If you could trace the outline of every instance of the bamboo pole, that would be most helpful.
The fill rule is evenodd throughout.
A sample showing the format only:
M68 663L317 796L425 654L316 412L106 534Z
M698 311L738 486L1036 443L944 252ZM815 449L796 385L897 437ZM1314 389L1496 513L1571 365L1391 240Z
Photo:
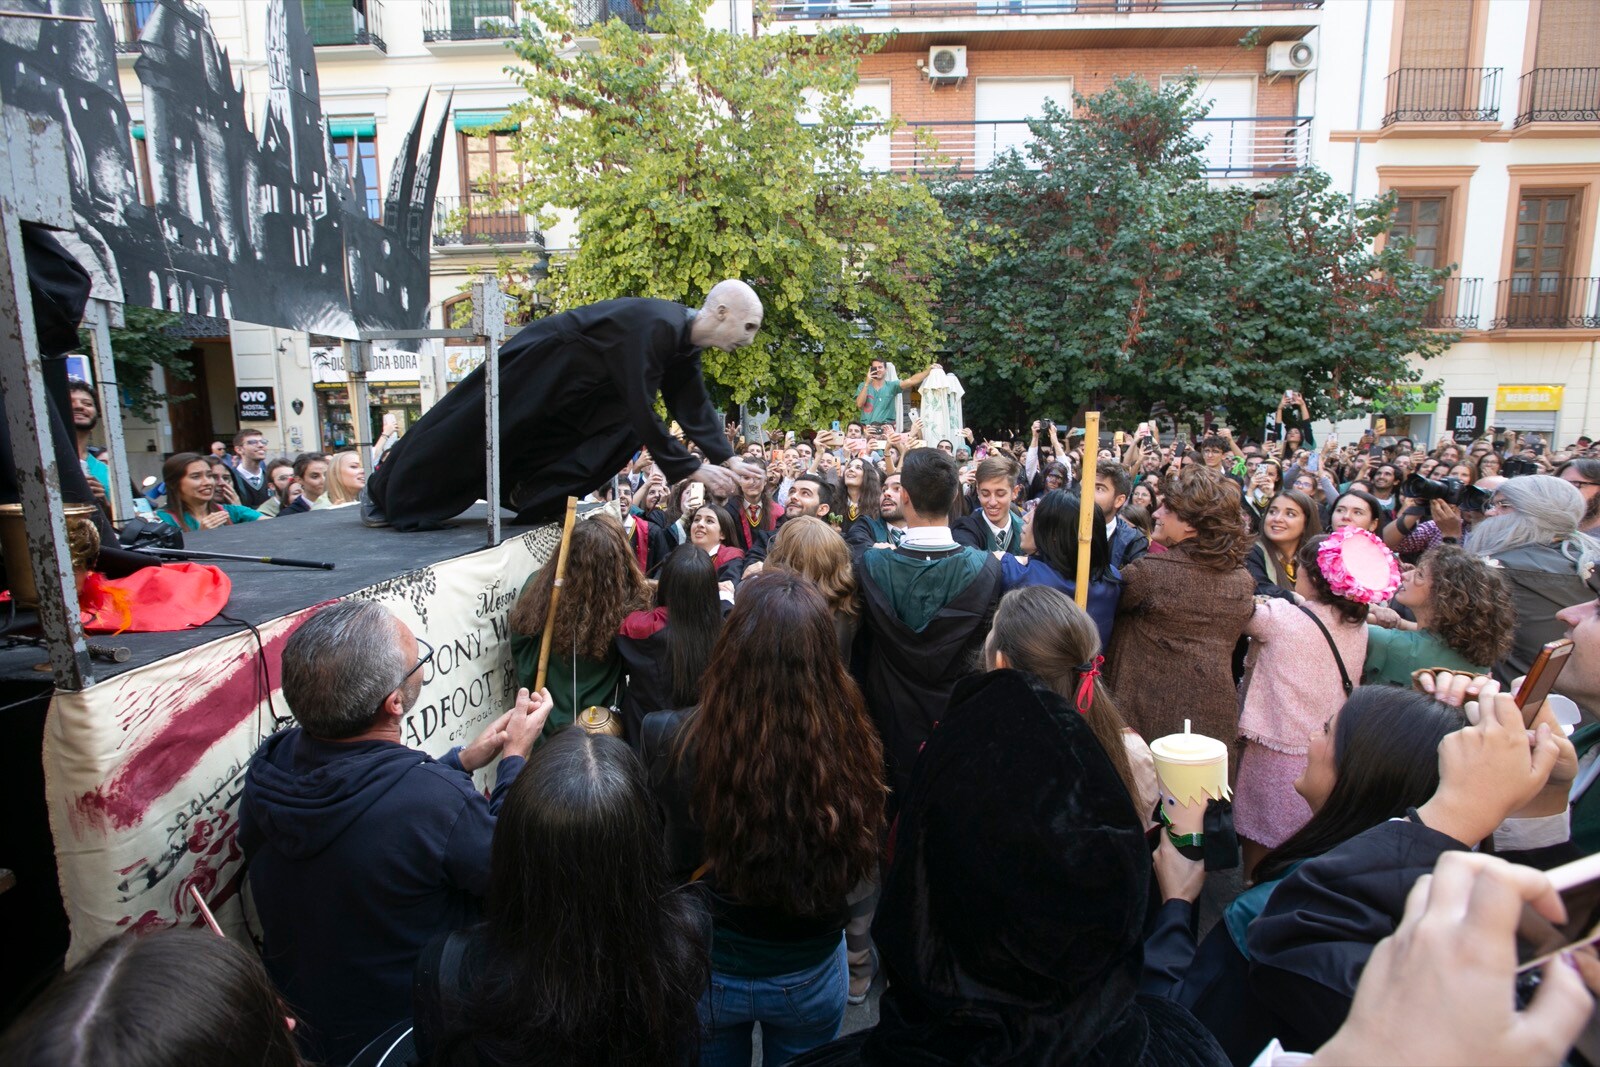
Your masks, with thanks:
M575 523L578 498L570 495L568 498L556 563L556 570L542 636L534 691L542 690L545 686L551 650L558 603L566 571L572 531Z
M1098 449L1100 412L1092 411L1085 414L1085 431L1080 494L1080 515L1077 564L1075 583L1075 601L1080 608L1087 608L1091 551L1094 529L1094 496Z

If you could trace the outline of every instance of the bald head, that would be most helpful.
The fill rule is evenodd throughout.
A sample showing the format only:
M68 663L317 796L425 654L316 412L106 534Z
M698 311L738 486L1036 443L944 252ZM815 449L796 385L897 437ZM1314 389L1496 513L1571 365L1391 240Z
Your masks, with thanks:
M738 279L729 279L718 283L710 291L691 328L691 339L694 345L732 351L750 344L760 328L764 314L761 301L751 286Z

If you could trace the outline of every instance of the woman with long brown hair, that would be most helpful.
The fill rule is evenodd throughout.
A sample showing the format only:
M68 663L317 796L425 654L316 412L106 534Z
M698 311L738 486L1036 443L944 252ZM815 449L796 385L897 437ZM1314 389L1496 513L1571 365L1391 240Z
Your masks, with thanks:
M725 508L709 503L703 503L694 510L688 521L689 543L709 555L715 565L719 582L728 582L734 585L741 579L745 565L745 550L739 547L738 523Z
M192 532L261 519L259 512L234 502L226 502L220 497L219 480L213 477L208 459L195 453L178 453L167 459L163 465L162 476L166 489L166 499L156 516L160 521Z
M1143 557L1123 570L1124 585L1109 654L1108 683L1126 719L1147 741L1182 730L1185 718L1192 720L1193 731L1231 744L1237 733L1238 700L1232 672L1232 652L1254 611L1255 582L1242 565L1250 549L1238 485L1214 471L1187 466L1168 477L1164 500L1156 515L1155 541L1167 546L1168 551Z
M674 866L682 875L698 870L707 888L713 919L711 986L700 1007L707 1033L701 1061L704 1067L751 1064L753 1023L762 1023L764 1059L779 1064L837 1035L848 996L844 930L849 893L876 873L885 796L881 745L859 689L843 666L827 601L812 581L788 570L753 576L742 588L702 680L700 707L690 712L658 712L645 719L643 751L653 787L666 808L668 844Z
M622 663L614 645L620 626L630 613L650 607L650 592L620 523L605 513L574 524L567 567L558 601L546 684L554 703L545 727L545 737L573 722L578 712L589 706L616 706L622 679ZM511 649L520 685L533 689L555 576L557 555L553 552L545 565L526 582L509 616Z
M841 498L839 518L845 528L863 516L871 519L879 519L882 480L877 467L865 457L855 455L843 466L841 481L845 491Z
M988 670L1014 669L1031 675L1074 704L1106 753L1146 826L1151 826L1159 798L1153 758L1146 742L1126 726L1100 676L1102 646L1099 628L1093 619L1067 594L1058 589L1038 585L1019 588L1005 594L1000 601L984 651Z
M1257 584L1256 595L1291 599L1295 585L1300 547L1323 532L1318 508L1305 493L1292 488L1277 491L1261 514L1258 533L1245 564Z
M849 548L841 537L823 520L809 516L795 516L781 526L765 561L765 569L784 569L807 577L817 585L828 604L839 639L841 655L847 659L859 622L859 603Z

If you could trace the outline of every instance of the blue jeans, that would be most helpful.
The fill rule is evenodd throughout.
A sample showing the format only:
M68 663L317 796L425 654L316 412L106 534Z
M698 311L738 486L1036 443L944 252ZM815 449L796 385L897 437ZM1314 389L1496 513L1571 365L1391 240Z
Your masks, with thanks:
M842 935L837 950L819 966L787 975L754 978L712 973L710 987L700 1000L700 1015L705 1031L700 1067L750 1067L753 1055L752 1035L755 1022L762 1023L763 1064L780 1067L791 1059L836 1037L843 1023L849 982L845 946Z

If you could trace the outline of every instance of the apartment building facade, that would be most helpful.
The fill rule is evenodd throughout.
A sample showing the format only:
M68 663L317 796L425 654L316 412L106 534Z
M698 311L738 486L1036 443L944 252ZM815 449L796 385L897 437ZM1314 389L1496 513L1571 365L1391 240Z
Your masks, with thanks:
M1396 431L1434 438L1468 414L1482 422L1574 436L1585 427L1600 429L1595 218L1600 209L1600 5L1588 0L929 0L780 0L764 27L751 0L715 0L706 20L734 32L814 32L840 24L895 36L864 63L857 102L904 124L869 141L864 165L903 172L952 165L974 172L1029 137L1026 124L1048 98L1069 109L1074 92L1092 96L1127 74L1158 84L1193 74L1213 110L1198 127L1212 180L1248 184L1316 164L1361 199L1392 190L1400 195L1397 223L1420 259L1458 266L1429 320L1463 335L1426 373L1445 381L1445 397L1410 413ZM542 235L531 218L497 207L494 197L517 178L508 110L522 93L509 73L515 0L299 0L316 47L322 102L333 150L375 212L401 139L421 107L433 118L448 107L450 124L432 240L429 323L448 325L472 273L502 259L569 247L578 238L569 224ZM155 425L129 426L134 463L243 426L259 427L284 452L370 442L375 425L356 429L338 343L292 331L201 320L194 323L197 397ZM411 422L482 357L472 347L427 344L420 353L379 351L369 373L374 421L390 410ZM259 115L266 94L265 5L257 0L188 0L205 9L242 80L246 106ZM106 0L119 31L124 92L137 121L141 89L132 67L150 0ZM576 0L585 19L620 18L643 28L634 0ZM241 421L238 393L272 389L273 418Z
M1315 149L1321 165L1360 199L1393 191L1398 198L1395 232L1413 239L1412 256L1432 265L1456 267L1428 318L1433 325L1460 333L1459 341L1424 370L1446 386L1439 403L1418 405L1394 431L1430 439L1497 426L1543 433L1563 444L1600 430L1600 271L1595 222L1600 213L1600 5L1590 0L1377 0L1342 5L1346 13L1323 26L1318 113L1328 140Z
M1128 73L1160 81L1196 73L1215 110L1199 132L1209 140L1208 165L1219 180L1257 181L1310 161L1314 136L1309 100L1315 77L1273 62L1273 47L1316 37L1323 0L802 0L777 4L768 30L807 33L844 21L870 32L897 31L889 46L863 64L860 102L907 123L899 134L872 139L866 165L912 171L930 164L916 131L928 131L940 144L940 162L975 170L1028 137L1025 121L1049 98L1070 109L1073 91L1094 94ZM356 195L378 212L400 140L420 109L450 109L451 134L441 172L432 246L430 324L449 325L472 274L501 260L570 246L577 238L568 224L540 234L533 219L498 207L494 198L516 175L508 110L521 91L505 68L516 61L508 42L518 15L515 0L299 0L315 46L323 110L334 155L345 164ZM275 451L342 448L371 441L382 413L395 411L407 425L482 358L473 346L426 343L418 353L380 348L368 373L372 425L356 428L341 347L331 337L193 316L182 327L194 336L191 383L172 390L195 394L150 425L130 420L127 439L136 476L153 475L162 455L246 428L262 429ZM260 116L267 93L266 7L260 0L187 0L205 11L241 82L247 113ZM116 30L124 93L140 136L141 89L133 67L153 0L104 0ZM714 0L707 23L741 33L762 32L752 0ZM583 20L619 18L644 28L634 0L576 0ZM1253 33L1254 48L1238 44Z

